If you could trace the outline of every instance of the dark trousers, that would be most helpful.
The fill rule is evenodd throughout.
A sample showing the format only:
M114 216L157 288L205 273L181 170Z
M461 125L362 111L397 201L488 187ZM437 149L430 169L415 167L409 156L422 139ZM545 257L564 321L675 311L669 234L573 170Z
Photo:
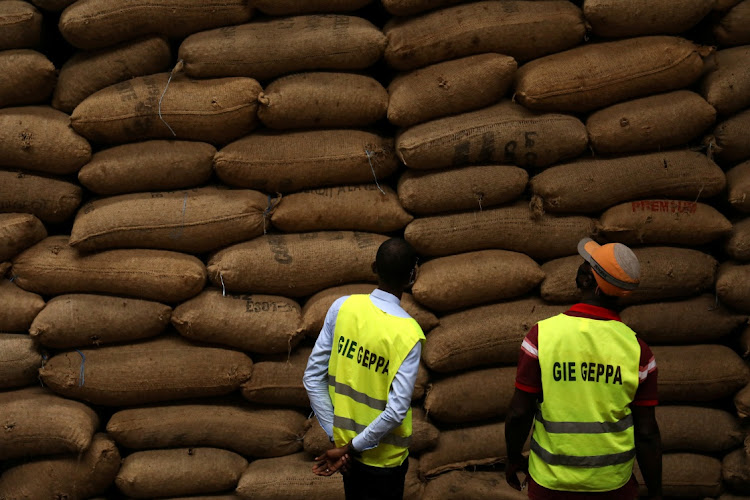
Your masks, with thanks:
M405 478L408 467L408 458L400 467L383 468L366 465L356 460L352 460L349 472L344 475L344 483L346 500L403 500Z

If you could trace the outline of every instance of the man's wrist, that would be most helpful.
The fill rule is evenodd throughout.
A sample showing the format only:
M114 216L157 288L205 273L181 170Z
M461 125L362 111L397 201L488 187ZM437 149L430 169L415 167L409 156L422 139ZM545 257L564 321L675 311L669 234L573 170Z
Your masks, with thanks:
M346 445L347 450L346 448L347 453L353 456L359 456L361 452L355 448L353 444L353 440Z

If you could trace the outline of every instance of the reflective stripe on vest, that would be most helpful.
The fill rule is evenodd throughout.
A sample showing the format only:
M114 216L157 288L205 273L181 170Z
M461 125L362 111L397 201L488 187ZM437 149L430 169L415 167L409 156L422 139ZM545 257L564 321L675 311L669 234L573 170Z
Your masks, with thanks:
M368 295L351 295L341 306L336 321L333 344L329 365L329 391L334 409L334 440L337 446L343 446L360 433L384 411L394 377L404 360L416 343L424 340L424 335L414 319L389 315L375 306ZM363 451L358 459L365 464L378 467L397 467L408 457L408 447L412 431L411 409L399 426L383 437L375 448Z
M537 483L547 488L560 491L603 492L614 490L625 484L631 476L635 454L633 431L633 419L629 406L633 400L638 386L640 347L634 332L621 322L559 315L538 323L538 356L541 369L543 396L535 418L529 463L530 474Z

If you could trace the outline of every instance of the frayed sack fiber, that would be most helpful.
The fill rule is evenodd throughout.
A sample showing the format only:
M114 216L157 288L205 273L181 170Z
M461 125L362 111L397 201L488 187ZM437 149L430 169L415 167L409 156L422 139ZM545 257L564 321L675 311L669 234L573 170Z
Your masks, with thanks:
M80 186L66 181L25 173L0 170L0 213L28 213L38 217L41 221L51 223L62 222L72 217L81 202L82 190Z
M42 14L29 2L17 0L7 0L0 3L0 50L18 49L35 47L40 43L41 37Z
M54 64L42 54L33 50L23 49L0 51L0 73L3 77L0 81L0 107L25 105L42 103L48 99L52 92L57 80Z
M31 337L25 334L1 333L0 338L0 389L5 389L28 386L37 382L38 370L43 363L42 355Z
M640 0L631 0L625 3L614 0L588 0L583 7L585 17L595 35L610 38L621 38L648 35L679 34L691 29L712 11L716 0L662 0L658 1Z
M0 332L21 333L26 333L35 317L45 306L45 302L41 296L24 290L9 280L5 279L0 279L0 302L2 306L0 309Z
M10 213L6 214L0 214L0 261L8 260L20 253L22 251L47 237L47 231L43 224L38 218L31 214L17 213Z
M310 403L302 381L309 357L312 351L312 347L300 347L290 354L279 355L271 358L256 362L253 366L253 372L251 378L241 386L243 398L253 403L286 407L296 407L304 409L310 408Z
M713 55L711 71L707 73L701 82L701 92L707 102L713 106L720 115L728 116L750 106L750 46L743 46L718 51Z

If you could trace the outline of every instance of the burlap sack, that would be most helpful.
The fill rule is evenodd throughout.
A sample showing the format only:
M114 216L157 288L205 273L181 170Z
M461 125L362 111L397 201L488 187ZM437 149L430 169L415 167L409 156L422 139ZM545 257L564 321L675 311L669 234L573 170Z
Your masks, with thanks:
M75 218L70 238L70 245L83 252L106 250L112 248L154 248L195 253L209 252L242 241L246 241L263 234L266 227L265 212L269 202L267 196L257 191L249 190L234 190L211 186L182 191L139 193L116 196L93 201L83 206Z
M85 404L59 397L39 386L16 390L0 392L0 403L3 409L0 422L5 430L0 436L0 459L5 460L24 457L32 457L46 455L69 454L79 455L88 449L99 423L98 415Z
M528 182L528 172L522 168L511 166L488 165L486 166L468 166L452 169L432 171L422 171L407 169L400 177L398 183L398 194L401 204L409 211L418 214L432 214L451 211L483 209L516 200L524 191Z
M716 292L719 299L724 303L733 308L746 313L750 313L750 265L730 262L725 262L720 267L717 275L716 284Z
M305 408L309 408L310 404L302 380L312 348L308 347L301 347L289 355L285 354L277 356L272 359L256 362L253 367L252 377L240 387L244 398L251 402L279 406L289 406Z
M644 340L650 344L696 344L713 342L734 332L747 322L747 316L729 311L718 302L713 294L701 296L681 301L663 302L631 306L624 309L620 314L622 321L635 331Z
M746 386L735 394L733 399L737 413L740 418L745 419L750 415L750 385ZM745 450L748 451L749 445L747 442L745 445ZM744 339L747 337L743 335Z
M750 43L750 1L743 0L726 13L714 27L713 33L721 45L741 45Z
M426 392L430 379L430 375L423 361L420 360L419 368L418 370L417 377L412 395L412 401L416 401L421 400L424 396ZM438 322L434 325L437 326Z
M250 78L224 78L208 80L192 80L179 73L169 83L170 73L161 73L125 81L101 90L85 99L73 112L71 122L74 129L91 140L104 143L121 143L149 139L182 139L224 144L245 135L254 129L257 123L257 96L262 90L258 82Z
M326 433L319 423L316 416L312 415L305 423L305 433L303 439L303 449L309 456L314 457L320 456L326 451L335 447L335 444L330 441Z
M0 110L0 166L23 169L59 175L75 174L91 157L91 148L88 142L71 129L69 116L52 108L44 106L28 106L30 107L9 108Z
M661 346L651 347L659 370L658 379L659 401L663 403L672 402L699 402L712 401L732 396L750 381L750 370L739 356L728 347L720 345L673 346L671 347Z
M684 150L608 159L584 159L551 168L533 177L530 182L532 191L538 198L535 203L550 212L595 212L628 200L662 197L695 201L700 198L709 198L719 193L725 188L726 180L723 171L705 155L698 152Z
M169 69L171 61L170 48L166 39L155 35L102 50L76 53L62 66L52 99L52 106L70 114L85 98L102 89L129 79L161 72Z
M240 479L236 492L241 498L249 500L293 500L297 499L316 500L344 500L343 476L339 473L328 477L314 475L311 471L314 462L307 454L298 453L288 456L254 461L249 465Z
M432 65L418 70L396 76L389 85L388 120L395 125L406 127L444 116L467 112L494 104L504 96L510 87L517 67L516 61L511 57L493 53L476 55Z
M33 50L23 49L0 51L0 99L0 107L9 106L16 106L41 103L48 99L51 94L57 80L54 64L42 54Z
M22 251L47 237L47 232L43 224L38 218L30 214L10 213L8 214L0 214L0 261L8 260L15 256Z
M480 307L441 317L441 324L428 335L422 353L422 359L430 370L442 373L453 372L480 366L501 363L513 364L517 362L521 344L523 339L533 325L540 321L565 311L567 307L548 305L538 298L531 298Z
M138 340L155 336L163 332L169 322L172 311L170 307L160 303L136 299L86 294L72 294L53 297L34 319L29 329L30 336L39 343L47 347L64 349Z
M679 34L689 30L704 18L714 8L715 0L665 0L659 1L639 0L622 3L612 0L588 0L585 4L583 9L585 17L595 35L604 37L621 38L648 35Z
M124 5L103 0L84 0L76 2L64 11L60 17L59 26L60 31L67 41L76 47L88 50L105 47L142 36L155 33L179 39L200 31L247 22L252 15L252 7L244 0L171 0L156 2L149 1L131 5Z
M706 204L679 200L641 200L620 204L605 211L599 219L599 231L610 240L630 245L649 244L687 245L696 246L706 244L732 232L732 224L716 209Z
M120 467L120 454L114 442L104 433L94 435L90 447L78 455L68 455L38 460L15 466L5 471L0 478L0 497L11 499L41 499L64 498L72 500L86 499L105 492L113 482Z
M214 402L210 404L199 404L160 406L123 410L114 414L107 425L107 431L121 446L136 449L168 448L198 446L216 447L234 451L248 457L270 457L287 455L302 450L301 438L306 417L297 411L281 409L267 409Z
M45 302L39 295L24 290L9 280L5 279L0 279L0 311L0 332L26 332L37 314L45 307Z
M479 212L463 213L428 217L417 219L408 225L405 230L405 237L420 254L433 256L448 255L482 249L496 248L525 253L535 259L543 260L576 253L577 244L581 238L590 236L595 232L594 223L591 218L578 216L560 217L546 215L535 218L526 204L518 204L514 206L484 210Z
M209 260L208 267L209 277L216 286L224 286L228 292L278 294L293 297L302 297L332 286L350 282L376 280L372 268L378 248L388 238L378 234L344 231L340 232L321 232L277 235L265 235L248 242L237 244L215 253Z
M662 465L662 489L665 497L690 498L716 497L722 492L722 464L718 459L708 456L686 453L663 454ZM639 493L644 496L648 493L641 473L637 463L635 464L634 473L639 483Z
M731 234L725 245L725 249L729 256L736 260L745 261L750 260L750 219L743 219L733 225Z
M75 184L59 180L18 172L0 171L0 213L31 213L43 221L52 223L64 221L72 216L81 202L82 192L81 187Z
M78 179L83 186L100 195L115 195L133 192L160 191L195 187L204 184L209 180L213 168L212 164L216 149L209 144L200 142L156 140L112 147L95 153L90 161L78 172Z
M284 74L314 70L337 70L341 71L363 69L371 66L381 58L386 44L386 38L380 30L367 20L357 17L337 15L310 15L267 20L198 33L185 39L179 48L179 58L185 61L185 69L188 75L198 78L225 76L249 76L261 80L269 80Z
M507 458L506 446L504 433L505 429L505 423L491 423L475 426L441 431L435 448L422 454L420 458L420 466L422 474L426 477L431 477L450 470L459 470L472 465L483 465L501 462Z
M706 137L705 141L708 145L709 153L721 163L731 165L750 159L750 141L747 140L747 132L750 127L750 108L733 116L727 120L717 125L712 134Z
M234 452L215 448L192 447L166 450L155 450L135 452L125 458L115 480L117 487L122 493L135 498L149 498L221 492L234 489L248 464L247 460Z
M502 471L467 471L451 471L433 478L427 482L424 495L422 500L525 500L529 498L526 491L518 491L509 486Z
M25 251L14 259L13 270L16 277L15 283L26 290L46 295L58 295L68 293L102 293L129 296L172 303L184 301L196 295L204 288L206 272L202 262L193 256L160 250L111 250L85 256L68 245L68 236L51 236Z
M267 128L276 129L335 128L366 127L385 117L389 104L389 94L377 80L365 75L342 73L313 72L290 75L279 79L269 84L259 98L258 117Z
M538 285L545 278L540 266L525 254L500 250L484 250L434 259L421 265L412 292L417 301L433 310L446 311L470 307L485 303L496 302L523 295Z
M715 121L716 110L699 95L689 91L682 90L643 98L614 105L596 112L589 116L586 125L593 149L600 154L620 154L661 150L684 145L702 134Z
M177 337L168 336L132 344L102 347L61 353L51 357L40 371L41 380L54 391L64 396L106 406L125 406L180 399L225 395L235 390L251 376L253 362L243 353L222 348L197 346Z
M750 60L750 47L744 46L717 51L713 57L714 68L701 80L701 92L709 104L713 106L720 115L730 115L750 106Z
M738 419L728 412L718 409L687 406L658 406L656 410L656 417L661 436L662 449L666 451L676 450L703 453L721 453L741 445L744 439L744 432Z
M11 269L12 265L10 262L0 262L0 277L5 277L9 270Z
M422 500L424 493L425 484L421 478L421 468L418 460L410 457L408 459L409 463L405 479L404 492L403 500Z
M418 169L432 169L469 164L501 163L529 167L545 167L563 160L575 157L584 151L588 141L585 126L574 116L555 114L539 114L525 109L510 101L506 100L481 110L438 119L410 128L396 136L396 148L398 156L408 167ZM509 2L493 3L499 5L504 5Z
M577 287L575 280L578 268L585 261L578 255L577 255L546 261L541 267L544 277L540 287L540 295L546 302L557 304L568 304L579 302L582 298L582 293Z
M722 12L726 11L730 9L743 0L716 0L713 10Z
M642 96L687 87L699 77L703 69L703 61L696 45L680 37L644 37L587 45L532 61L519 69L516 76L516 96L520 103L532 109L584 112L607 106L617 102Z
M230 346L245 351L268 354L275 353L286 353L298 344L302 337L298 330L300 322L300 306L293 300L278 296L260 295L224 296L221 290L206 289L200 295L178 306L173 312L171 321L180 334L192 340Z
M358 10L374 0L309 0L305 2L300 2L296 0L256 0L253 6L265 14L274 15L291 15L307 13L330 12L346 12Z
M40 43L41 33L42 15L35 7L26 1L14 0L7 0L0 3L0 50L16 49L34 47Z
M241 500L241 497L233 494L225 494L223 495L206 495L183 497L171 497L164 500L228 500ZM103 499L92 499L95 500L107 500L102 498Z
M581 10L569 2L542 3L519 1L489 2L485 1L441 9L411 18L394 19L385 26L384 32L388 39L385 58L390 67L400 70L408 70L443 61L476 54L492 52L508 55L520 61L526 61L573 47L582 41L585 33L584 19Z
M259 132L243 138L221 149L214 158L214 167L218 176L224 183L234 186L284 193L325 186L370 182L387 177L396 170L398 163L393 147L393 139L362 131L350 130L323 130L282 133Z
M747 358L750 354L750 325L741 332L739 340L739 353L744 357L742 358Z
M34 5L42 9L50 11L61 11L76 1L77 0L33 0Z
M386 185L365 184L313 189L285 196L273 212L271 219L273 226L285 232L299 232L329 230L354 230L387 233L403 229L414 218L403 209L395 192Z
M750 212L750 160L733 168L726 173L726 179L728 195L728 199L731 205L738 210L744 213Z
M37 379L37 373L42 364L42 358L41 354L30 336L25 334L17 334L1 333L0 338L0 389L4 389L27 386L34 383Z
M453 424L462 424L487 419L504 417L508 412L515 388L516 366L511 367L491 368L467 372L433 382L428 390L424 406L430 417L439 422Z
M750 457L744 449L738 449L726 455L723 460L721 466L721 475L725 483L733 490L739 493L750 494ZM736 497L740 499L746 497Z

